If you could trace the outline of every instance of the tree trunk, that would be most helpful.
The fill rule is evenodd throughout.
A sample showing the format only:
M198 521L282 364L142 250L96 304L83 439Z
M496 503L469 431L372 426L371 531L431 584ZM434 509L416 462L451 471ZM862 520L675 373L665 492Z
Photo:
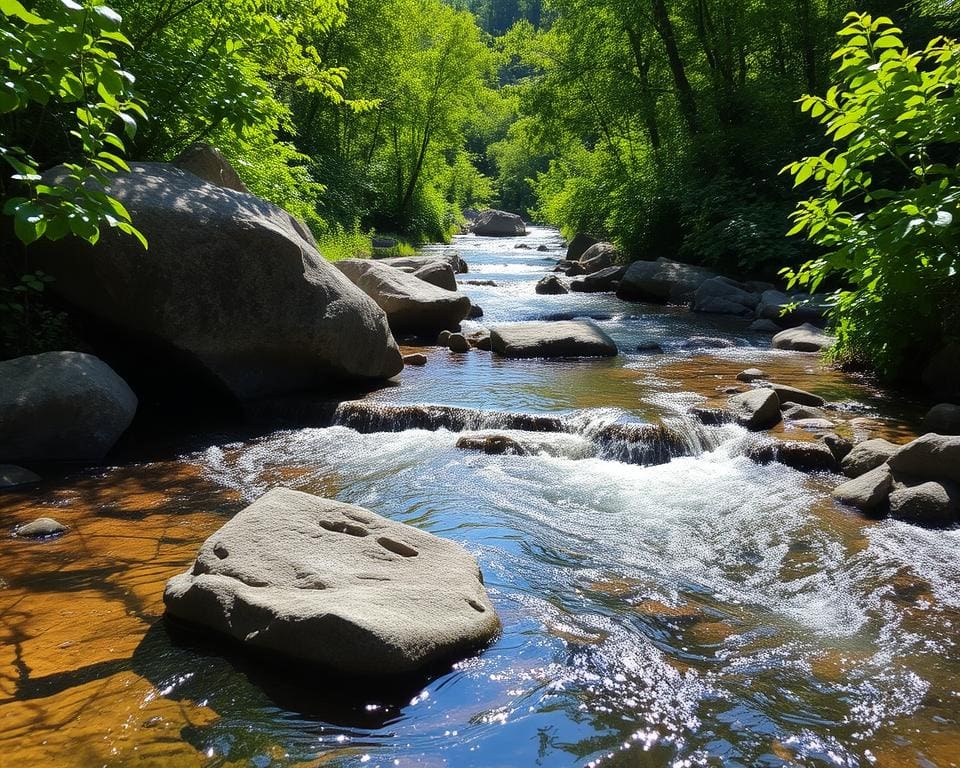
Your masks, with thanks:
M654 25L663 42L677 93L678 100L681 112L691 134L697 135L700 130L695 97L692 88L686 75L685 67L681 58L673 26L668 14L664 0L651 0Z

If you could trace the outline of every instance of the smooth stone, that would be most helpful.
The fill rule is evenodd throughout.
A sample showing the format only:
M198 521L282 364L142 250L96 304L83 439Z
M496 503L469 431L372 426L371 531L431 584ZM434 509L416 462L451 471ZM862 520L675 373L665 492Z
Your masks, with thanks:
M695 291L692 303L692 310L696 312L715 314L725 314L746 317L753 317L755 309L760 300L760 295L747 289L745 285L724 277L717 276L703 281Z
M776 383L773 383L766 386L776 392L782 403L793 403L806 406L819 407L825 405L825 400L821 397L801 389Z
M535 292L540 295L563 295L568 293L568 290L556 275L548 275L540 280L536 285Z
M426 355L421 353L405 355L403 358L405 365L418 366L418 367L427 365L428 359Z
M457 291L458 287L456 277L456 273L448 261L436 260L438 261L431 261L413 272L414 276L430 284L448 291Z
M774 426L781 421L780 404L775 392L769 389L756 389L732 397L728 402L728 408L732 413L737 423L751 430L763 430Z
M798 471L807 472L835 471L837 466L835 458L829 448L822 443L805 441L783 441L777 447L777 461Z
M586 274L592 274L608 268L612 266L621 259L621 254L612 243L606 242L601 242L593 245L580 257L579 262Z
M767 378L768 374L762 370L755 368L751 368L743 371L737 375L737 380L747 383Z
M881 465L855 478L851 479L834 489L832 496L839 501L854 507L865 513L875 513L884 505L893 487L893 475L887 463Z
M832 452L836 459L838 464L852 451L854 444L852 440L840 436L834 433L829 433L821 436L821 440Z
M124 380L99 358L85 353L64 351L22 357L0 362L0 461L100 461L131 424L138 406L137 397Z
M849 477L856 478L868 472L885 463L899 451L901 447L881 438L877 438L862 442L854 446L852 450L843 460L841 465L843 473Z
M514 455L521 456L528 455L528 451L514 438L504 435L487 435L485 436L464 436L458 439L456 447L462 450L478 451L488 455Z
M14 531L15 538L30 539L44 539L62 535L69 529L54 518L39 518L31 522L18 527Z
M468 296L440 288L379 261L350 259L336 262L335 266L352 282L372 299L386 314L390 327L394 333L423 333L454 328L468 316L472 305Z
M485 330L472 333L466 336L472 347L482 351L492 351L492 345L491 336L488 331Z
M775 289L769 289L762 292L755 314L758 319L764 319L790 326L804 323L808 323L818 326L823 325L829 306L828 297L821 294L813 295L802 293L797 293L790 295ZM796 304L795 308L788 312L783 313L787 306Z
M589 293L610 292L614 290L614 285L625 273L627 267L617 266L613 266L593 272L571 282L570 288L572 292Z
M326 668L348 675L387 677L412 673L441 661L469 654L493 639L501 625L484 588L481 573L473 556L458 544L354 506L286 489L275 489L237 514L203 544L192 569L168 580L163 597L168 616L234 639L250 648Z
M173 165L191 173L203 180L220 187L248 194L249 190L240 178L237 172L221 152L213 146L200 142L191 145L181 152L173 161Z
M948 403L942 403L932 407L923 420L922 427L922 432L953 436L960 435L960 405Z
M35 473L29 470L19 466L10 464L0 464L0 489L5 488L14 488L27 485L35 484L41 481L41 477Z
M550 248L547 245L543 244L539 246L538 245L537 251L542 253L549 252Z
M458 274L468 273L469 267L457 251L447 250L427 255L383 258L376 259L378 263L383 264L414 273L432 263L439 261L447 263L454 272Z
M531 322L496 325L491 329L492 347L496 353L506 357L517 358L614 357L618 354L617 344L605 333L590 321L558 321L554 322Z
M891 468L896 472L922 479L947 480L960 483L960 437L931 434L927 434L899 448L889 460Z
M567 248L566 256L566 260L572 262L577 262L588 249L599 242L598 239L584 233L577 233Z
M465 353L471 351L472 348L470 343L463 333L452 333L448 341L448 346L451 351L457 353Z
M813 432L822 432L834 429L836 425L828 419L818 418L793 419L792 425L798 428Z
M793 405L788 407L784 408L783 413L784 418L797 421L802 420L828 420L826 412L816 407L801 405ZM778 397L780 396L778 391Z
M726 349L736 347L735 343L730 340L716 337L700 336L692 336L684 341L681 346L684 349Z
M949 481L930 481L895 489L889 496L891 518L929 528L944 528L951 527L957 523L960 510L960 487Z
M518 215L508 212L491 209L480 212L471 228L474 234L480 236L503 237L527 235L527 230L522 218Z
M638 261L631 264L620 283L617 292L619 298L629 301L645 301L659 303L688 303L702 282L717 275L713 272L707 269L661 258L655 261Z
M782 331L774 336L772 342L773 348L803 352L820 352L833 346L836 338L826 335L819 327L806 323L797 327Z

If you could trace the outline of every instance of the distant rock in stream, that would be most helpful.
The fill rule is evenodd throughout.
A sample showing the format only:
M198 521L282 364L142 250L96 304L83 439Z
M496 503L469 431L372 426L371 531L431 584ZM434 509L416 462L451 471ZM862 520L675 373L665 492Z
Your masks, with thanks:
M477 562L461 545L377 515L366 509L286 489L276 489L237 514L203 544L192 569L169 580L163 596L168 615L194 626L206 628L258 651L316 665L343 674L363 676L396 676L416 672L436 663L470 654L489 642L500 630L500 622L487 594Z
M478 215L471 228L474 235L492 237L504 237L521 236L527 234L526 226L521 217L515 214L491 209L483 211Z
M593 323L585 321L558 321L554 322L531 322L495 325L491 329L493 351L501 356L513 358L565 358L588 357L616 357L619 351L614 341Z
M826 334L819 328L808 323L806 323L797 327L782 331L773 337L772 344L773 348L803 352L820 352L833 346L836 339Z
M17 527L14 531L15 538L25 539L42 540L55 538L64 535L68 530L67 526L52 518L43 517L45 518L39 518L28 523Z

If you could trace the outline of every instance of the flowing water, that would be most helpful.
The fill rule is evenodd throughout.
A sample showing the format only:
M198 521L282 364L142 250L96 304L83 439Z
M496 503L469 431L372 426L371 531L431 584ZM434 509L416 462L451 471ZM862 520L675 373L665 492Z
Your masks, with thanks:
M506 361L478 351L463 356L431 348L427 367L406 369L399 382L316 422L330 425L278 431L242 440L212 435L194 452L50 480L35 491L0 496L0 527L49 514L72 527L67 537L49 542L0 541L0 762L2 766L630 766L948 766L960 764L960 531L926 531L895 522L866 520L829 501L836 478L804 475L777 464L757 465L741 454L748 436L736 426L701 427L684 415L691 405L718 403L743 367L762 366L779 381L815 391L834 403L842 431L907 440L917 417L914 407L822 367L815 356L774 352L740 320L696 316L681 309L625 304L608 295L536 296L533 286L562 253L557 232L540 228L523 240L462 237L455 244L472 268L461 280L497 283L461 286L486 312L483 322L590 316L620 344L620 359L586 362ZM478 557L504 630L492 646L430 679L373 691L323 674L278 668L172 631L161 619L163 581L189 566L201 541L246 503L278 484L337 498L460 542ZM461 433L492 429L515 436L533 455L489 456L456 448ZM637 344L657 340L665 354L637 353ZM468 410L415 408L426 403ZM806 434L781 426L792 439Z

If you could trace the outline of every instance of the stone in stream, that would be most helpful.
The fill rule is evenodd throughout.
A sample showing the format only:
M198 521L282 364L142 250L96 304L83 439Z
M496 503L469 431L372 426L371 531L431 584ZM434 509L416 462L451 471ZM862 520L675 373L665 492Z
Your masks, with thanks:
M456 277L454 270L448 262L438 260L428 262L423 266L413 272L414 276L437 287L450 291L457 291L458 287Z
M540 295L563 295L568 293L568 290L556 275L548 275L536 283L535 292Z
M436 342L437 346L446 347L448 346L452 331L448 330L442 330L438 335Z
M774 348L804 352L819 352L832 347L835 342L835 338L827 335L819 328L807 322L800 326L782 331L773 337L772 344Z
M481 212L478 216L471 229L474 234L480 236L500 237L521 236L527 234L527 229L521 217L515 214L491 209Z
M828 433L820 437L821 440L833 454L839 465L846 456L852 451L854 444L852 440L840 436L834 433Z
M67 532L68 528L57 520L50 518L39 518L29 523L19 526L15 529L13 534L16 538L41 540L58 537Z
M902 486L892 491L889 497L890 515L895 519L930 528L946 528L954 526L960 516L960 488L954 483L947 480L939 481L930 480L919 484Z
M456 447L462 450L478 451L488 455L508 455L525 456L530 454L522 444L512 437L505 435L484 435L482 436L465 436L458 439Z
M590 293L609 292L614 291L614 284L622 278L626 271L626 267L611 266L584 276L571 282L570 289L574 292Z
M585 274L592 274L608 268L612 266L621 259L621 254L612 243L606 242L593 244L579 259L579 263L583 269Z
M763 430L774 426L781 421L780 405L776 393L768 389L758 389L733 396L728 402L728 407L737 423L751 430Z
M662 303L686 303L691 301L695 292L702 282L716 276L714 272L706 269L661 258L655 261L636 261L629 266L617 290L617 296L623 300Z
M463 333L452 333L448 340L448 346L451 351L455 353L465 353L471 351L471 345Z
M575 277L580 276L586 274L586 271L582 264L578 263L573 263L570 267L565 270L565 275L569 277Z
M546 245L545 244L541 244L536 250L539 252L549 252L550 248Z
M841 465L843 473L849 477L856 478L885 463L899 451L901 447L884 439L878 438L858 443L843 460Z
M416 353L412 354L406 355L403 358L405 365L416 366L421 367L427 365L428 359L426 355L421 353Z
M498 285L495 281L489 280L467 280L462 282L464 285L468 285L482 287L497 287Z
M469 314L472 305L469 297L434 286L416 277L377 261L350 259L334 263L336 268L365 293L385 312L391 328L396 333L424 333L456 328Z
M725 349L732 348L736 346L732 340L715 337L703 336L691 336L681 344L681 348L686 349Z
M482 318L484 315L484 310L478 305L472 303L467 319L474 320Z
M960 435L960 405L942 403L935 406L926 414L921 427L922 432L953 436Z
M637 347L637 351L641 353L651 354L654 353L663 353L664 350L661 344L652 340L645 340L638 343Z
M745 370L738 374L736 378L740 381L747 383L767 378L768 374L762 370L755 368L751 368Z
M764 319L786 326L792 326L798 324L811 324L819 327L823 325L826 314L829 309L828 298L824 295L814 295L799 293L790 295L775 289L769 289L762 292L755 314L758 319ZM787 307L797 305L788 311Z
M747 330L758 333L773 334L777 334L782 330L781 326L770 320L764 319L753 321Z
M596 238L584 233L577 233L567 248L566 256L566 260L570 262L578 262L583 255L588 249L600 241Z
M750 459L758 463L764 464L774 461L802 472L832 472L836 470L836 461L832 453L827 446L820 442L798 441L786 441L775 440L754 444L747 449L746 454Z
M4 489L15 488L35 484L41 481L41 477L35 473L29 470L19 466L10 464L0 464L0 489Z
M428 255L400 257L377 259L378 263L389 265L398 269L416 272L433 262L440 261L447 263L454 272L458 274L468 273L469 269L467 264L457 251L448 250L438 253L432 253Z
M803 419L796 419L792 421L792 426L812 432L827 432L835 428L836 424L825 418L805 418Z
M565 432L565 424L559 417L545 415L476 410L451 406L427 405L393 405L367 401L351 401L338 404L332 414L327 416L326 424L343 426L364 434L383 432L399 432L414 429L433 431L444 429L454 432L473 430L519 430L531 432Z
M109 175L108 192L125 206L150 245L146 251L134 238L105 226L96 247L68 238L55 242L37 242L28 250L29 269L41 269L55 278L49 289L94 320L113 361L126 362L148 387L160 388L167 397L177 385L187 398L206 386L240 401L318 388L346 381L388 379L402 370L402 358L381 310L322 257L309 230L289 213L257 197L210 184L175 166L161 163L133 163L130 172ZM62 166L45 173L45 183L66 178Z
M775 390L782 404L791 403L799 405L817 407L823 406L825 402L823 398L804 390L789 386L775 383L771 383L765 387Z
M886 502L893 487L893 477L889 465L883 464L855 478L851 479L834 489L832 496L839 501L854 507L867 514L874 514L880 511Z
M89 354L65 351L23 357L0 362L0 461L99 461L105 456L132 422L138 403L137 397L126 383L103 360Z
M470 654L489 642L498 632L501 624L486 592L477 562L461 545L380 516L362 508L286 489L275 489L237 514L203 544L192 569L169 580L163 596L168 616L236 640L248 648L315 665L348 675L395 676L416 672L438 662Z
M804 420L827 420L828 417L825 411L815 407L803 405L793 405L784 407L783 412L784 419L785 418L797 421ZM778 391L778 397L782 397ZM773 390L777 391L776 386Z
M702 313L725 314L746 317L753 317L755 309L760 299L758 294L749 290L745 285L724 277L717 276L703 281L695 291L692 304L693 311Z
M922 479L947 480L960 483L960 437L931 434L927 434L901 447L889 458L890 467L896 472Z
M484 330L474 332L467 335L467 338L471 346L482 351L492 351L492 343L490 333L484 329Z
M495 325L491 329L492 350L502 356L512 358L564 358L587 357L615 357L618 353L617 344L605 333L590 321L560 321L556 322L530 322Z

